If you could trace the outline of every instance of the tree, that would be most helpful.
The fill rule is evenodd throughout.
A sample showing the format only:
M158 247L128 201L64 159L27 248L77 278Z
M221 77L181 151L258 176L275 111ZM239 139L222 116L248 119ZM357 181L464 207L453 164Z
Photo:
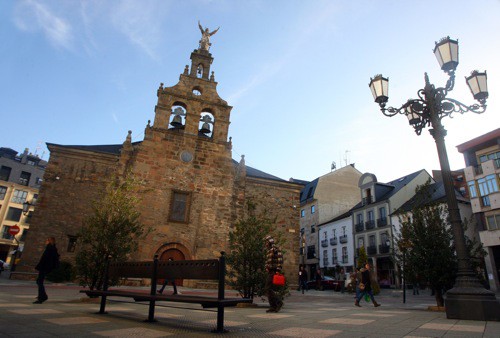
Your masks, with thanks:
M456 274L457 262L453 245L453 237L448 218L447 208L442 204L431 202L431 186L428 182L421 186L417 187L411 214L403 220L404 216L400 215L401 228L396 237L396 244L400 251L396 253L396 257L401 263L404 254L405 256L404 277L411 282L423 281L434 290L437 306L444 306L443 291L452 287Z
M265 236L271 233L272 225L271 220L264 218L259 218L255 216L250 216L245 219L241 220L235 225L234 230L229 235L229 247L230 251L227 257L227 262L230 268L228 271L228 284L238 291L243 297L253 299L255 295L262 296L264 293L265 282L267 274L265 270L266 256L266 249L264 240Z
M83 248L76 254L76 270L82 286L87 286L91 289L102 289L104 278L105 268L109 258L112 261L125 261L128 255L136 251L138 247L138 240L147 235L144 227L139 221L140 214L136 207L139 201L137 194L138 182L129 175L123 179L113 178L106 186L103 192L92 204L92 212L85 220L79 238Z

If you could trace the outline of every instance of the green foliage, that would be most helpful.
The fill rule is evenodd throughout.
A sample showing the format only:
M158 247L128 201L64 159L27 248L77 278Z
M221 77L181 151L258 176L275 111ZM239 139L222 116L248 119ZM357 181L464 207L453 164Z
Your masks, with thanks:
M364 268L365 265L368 261L368 257L364 246L363 246L359 248L359 251L357 263L357 268L359 269Z
M87 286L91 289L102 289L105 269L108 259L115 261L124 261L129 254L137 250L139 239L143 238L146 234L144 227L139 221L140 214L136 208L139 202L138 191L139 183L129 176L121 180L117 178L110 181L98 199L93 202L92 212L86 219L79 238L82 248L76 255L76 266L81 286Z
M403 221L400 216L401 229L396 238L396 242L399 249L395 256L402 265L404 257L405 263L403 269L406 280L413 283L418 280L425 283L435 290L436 301L438 306L443 306L444 302L442 290L451 288L455 279L457 268L457 262L454 250L452 232L448 220L447 208L442 205L425 203L430 200L431 192L429 187L430 181L422 186L417 187L416 194L415 206L411 211L411 216Z
M244 298L252 298L256 295L260 296L264 294L265 284L267 274L265 270L266 257L265 236L271 233L272 225L271 220L264 218L258 218L254 216L250 216L240 221L235 225L234 229L229 235L229 247L230 251L226 260L229 267L228 272L228 284L239 292Z
M57 268L52 271L46 276L47 280L57 283L69 281L73 281L74 277L74 270L73 266L70 262L66 261L61 261L58 268Z

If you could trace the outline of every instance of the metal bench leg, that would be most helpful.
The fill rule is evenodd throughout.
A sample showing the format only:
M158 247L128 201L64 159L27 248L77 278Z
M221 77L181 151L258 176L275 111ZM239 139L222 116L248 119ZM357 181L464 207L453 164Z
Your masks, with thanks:
M224 329L224 306L218 306L217 315L217 328L211 332L222 333L226 332L228 331Z
M149 309L148 320L147 318L146 322L156 322L158 321L154 319L155 311L155 301L150 301L149 305Z
M108 297L104 296L101 296L101 298L100 309L98 313L101 314L107 314L107 312L105 310L106 302L106 298Z

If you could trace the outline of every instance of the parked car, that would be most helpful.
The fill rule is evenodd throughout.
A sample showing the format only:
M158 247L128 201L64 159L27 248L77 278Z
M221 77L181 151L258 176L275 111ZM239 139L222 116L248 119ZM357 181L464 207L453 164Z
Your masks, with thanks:
M328 276L324 276L321 281L320 291L321 290L332 290L337 291L337 292L341 290L341 284L342 282L335 279L335 278ZM307 285L309 289L317 289L317 283L315 280L307 281Z

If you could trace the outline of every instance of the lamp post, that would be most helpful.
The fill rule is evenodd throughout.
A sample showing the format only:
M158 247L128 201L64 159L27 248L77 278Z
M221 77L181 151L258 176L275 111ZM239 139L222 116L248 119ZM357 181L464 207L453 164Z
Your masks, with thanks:
M390 117L400 114L407 116L409 123L414 129L417 135L420 135L423 129L430 126L429 130L436 143L446 195L450 222L453 232L454 240L458 261L458 271L454 287L447 292L445 304L446 308L447 318L454 319L487 320L500 320L500 304L495 297L494 293L484 288L472 270L465 242L464 232L454 188L444 140L446 133L441 121L444 117L457 113L473 112L480 114L486 110L486 100L488 96L486 72L473 71L466 81L474 97L480 104L466 105L454 99L446 97L453 88L455 83L455 70L458 65L458 41L446 37L435 44L434 52L442 69L449 77L445 87L436 88L430 83L427 73L424 74L425 86L417 92L418 99L410 99L399 108L385 107L388 100L388 78L378 75L371 79L369 85L376 103L378 103L383 114Z

